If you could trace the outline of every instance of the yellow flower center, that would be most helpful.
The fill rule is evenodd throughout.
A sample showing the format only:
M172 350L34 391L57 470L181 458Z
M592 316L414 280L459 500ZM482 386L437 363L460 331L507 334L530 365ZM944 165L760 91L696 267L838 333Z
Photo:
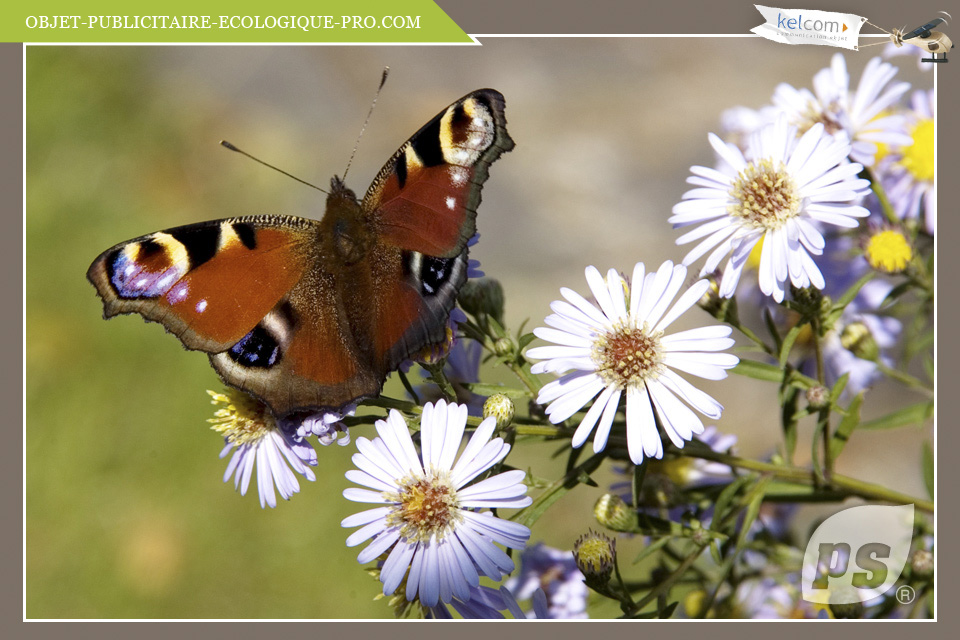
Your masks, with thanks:
M785 166L781 161L775 165L769 158L749 163L738 175L729 193L735 202L727 206L727 212L732 216L740 218L750 227L768 230L776 230L783 226L789 219L799 214L801 201L796 184L787 171Z
M872 268L889 273L897 273L903 270L912 258L912 251L910 246L903 234L897 231L885 230L872 236L868 242L865 252L868 262Z
M639 329L619 321L609 332L598 336L593 346L591 356L597 367L597 372L606 383L622 389L632 385L638 385L648 379L654 379L658 376L664 356L660 341L663 331L651 332L647 322Z
M448 472L432 470L429 474L405 477L400 483L400 491L393 493L386 493L384 497L397 504L387 518L388 523L393 526L400 526L401 537L409 541L426 541L434 537L441 539L455 527L462 519L460 512L459 499Z
M934 177L934 119L923 119L912 130L913 143L903 149L903 157L899 163L917 180L921 181L932 182Z
M237 390L228 389L223 394L208 390L207 392L212 398L211 404L217 405L224 404L228 406L216 410L213 418L206 420L212 424L212 429L225 436L227 441L238 446L254 443L260 440L276 427L276 421L264 403L245 393Z

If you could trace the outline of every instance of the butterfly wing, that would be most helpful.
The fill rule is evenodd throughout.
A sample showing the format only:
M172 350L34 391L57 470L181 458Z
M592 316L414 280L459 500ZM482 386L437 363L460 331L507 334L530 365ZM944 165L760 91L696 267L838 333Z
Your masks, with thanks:
M450 105L415 133L382 168L361 203L363 214L375 231L377 245L371 258L389 285L376 288L372 331L376 364L388 371L426 347L445 341L446 325L458 292L467 278L467 242L476 232L475 217L490 164L515 146L506 129L504 97L492 88L474 91Z
M316 223L306 219L278 216L252 216L198 223L155 233L119 244L104 252L91 264L87 274L103 301L105 318L127 313L138 313L148 320L158 322L180 339L187 348L211 352L225 351L241 339L269 312L303 275L308 263L306 259L316 242Z
M301 408L337 408L357 398L377 393L382 382L368 365L354 357L357 353L336 282L322 251L330 244L322 241L319 222L287 216L251 216L193 224L147 235L118 245L99 255L86 274L103 300L105 317L134 312L161 324L179 338L187 348L208 352L214 367L226 383L259 397L279 416Z

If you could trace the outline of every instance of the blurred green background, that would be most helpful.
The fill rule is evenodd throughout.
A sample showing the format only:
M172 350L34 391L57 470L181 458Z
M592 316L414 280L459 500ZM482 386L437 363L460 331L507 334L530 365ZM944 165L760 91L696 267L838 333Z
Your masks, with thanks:
M826 47L787 47L756 39L488 39L479 47L27 47L27 267L26 616L33 618L338 618L393 617L386 603L373 601L379 585L361 570L338 522L359 508L341 497L352 447L320 449L316 483L301 483L301 493L273 510L260 510L254 486L245 498L220 482L226 463L216 457L223 443L204 422L213 412L204 389L221 387L205 356L184 352L175 339L129 315L104 323L100 303L83 274L100 251L122 240L181 224L236 215L272 213L320 217L324 196L217 146L221 137L321 187L345 167L384 66L393 68L347 181L360 194L386 158L428 119L462 94L487 85L505 94L510 132L519 146L493 166L477 222L483 238L473 252L489 276L502 280L507 296L507 319L514 328L525 318L539 325L562 285L584 291L583 268L589 263L629 271L638 259L653 265L684 256L665 218L684 190L689 165L713 163L706 139L725 107L766 105L778 81L804 87L835 51ZM919 455L930 428L855 435L838 470L920 496ZM779 443L774 387L735 378L703 387L727 405L720 428L739 435L741 455L762 456ZM592 521L591 506L603 489L581 488L558 503L534 528L532 540L568 549ZM555 446L521 442L510 463L555 479L561 464L549 457ZM902 387L883 385L868 395L867 419L913 399ZM928 89L934 78L903 57L899 76ZM847 53L855 80L869 56ZM640 540L621 540L621 553L630 558ZM618 613L605 605L590 610L594 617ZM502 370L491 369L484 378L509 381ZM690 327L707 320L695 312L685 319ZM402 395L396 379L389 381L387 394Z

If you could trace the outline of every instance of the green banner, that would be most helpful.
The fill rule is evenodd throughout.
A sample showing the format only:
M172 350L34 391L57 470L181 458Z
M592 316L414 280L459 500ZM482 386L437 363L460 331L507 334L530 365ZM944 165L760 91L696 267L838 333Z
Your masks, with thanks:
M278 0L271 2L204 2L177 0L161 3L133 3L114 0L94 0L79 3L56 0L32 4L28 8L13 2L0 12L2 16L0 39L5 42L50 43L433 43L468 44L474 42L432 0L348 0L330 1Z

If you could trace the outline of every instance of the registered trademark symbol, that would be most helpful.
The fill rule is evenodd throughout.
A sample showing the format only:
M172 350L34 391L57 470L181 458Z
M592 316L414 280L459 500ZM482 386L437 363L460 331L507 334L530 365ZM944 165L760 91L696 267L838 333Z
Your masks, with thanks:
M915 589L908 585L904 585L897 588L896 597L901 604L906 605L912 603L916 596Z

